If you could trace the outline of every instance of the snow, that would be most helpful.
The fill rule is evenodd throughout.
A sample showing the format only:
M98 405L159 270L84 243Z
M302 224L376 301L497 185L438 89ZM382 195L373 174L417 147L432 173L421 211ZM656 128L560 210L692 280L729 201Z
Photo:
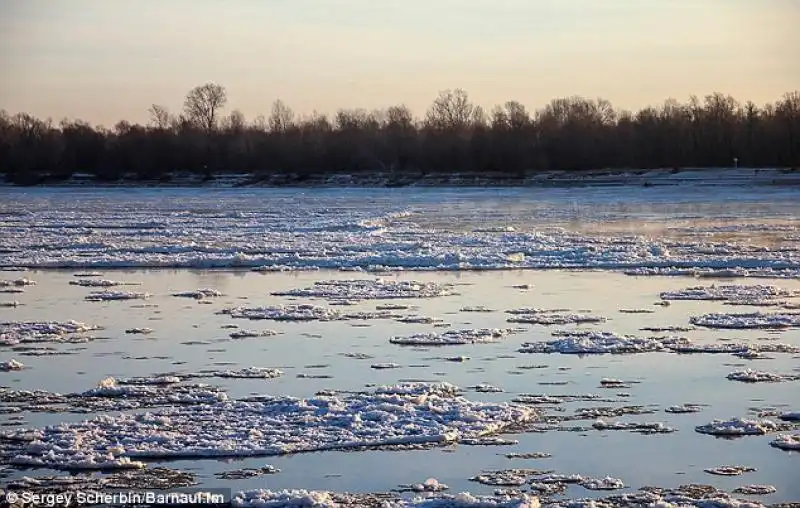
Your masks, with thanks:
M482 328L478 329L469 329L449 330L439 333L430 332L424 333L420 333L408 336L395 336L390 338L389 342L393 344L405 345L441 346L496 342L516 331L509 329L495 329Z
M537 419L538 412L516 404L474 402L456 395L457 387L443 383L417 383L381 387L370 393L353 394L343 398L323 396L306 399L290 397L268 397L255 400L225 400L221 402L170 407L151 412L132 414L101 415L89 420L38 429L19 429L3 432L1 437L29 443L10 461L15 464L26 463L60 469L72 469L83 463L103 463L105 468L127 467L127 459L266 456L328 450L407 445L435 446L470 438L486 437ZM114 396L133 389L142 390L148 386L121 386L109 378L91 393Z
M694 427L698 433L722 436L733 436L762 435L766 434L777 429L777 425L773 422L769 420L750 420L738 418L733 418L729 420L715 420L711 423Z

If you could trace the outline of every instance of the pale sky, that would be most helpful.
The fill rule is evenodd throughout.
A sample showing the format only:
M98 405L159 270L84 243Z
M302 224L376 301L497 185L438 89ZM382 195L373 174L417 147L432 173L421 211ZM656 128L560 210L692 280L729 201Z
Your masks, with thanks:
M272 102L280 97L298 113L333 112L338 108L376 108L405 103L420 117L440 90L461 87L486 108L513 98L534 110L556 97L575 95L606 98L618 107L632 109L659 104L669 96L681 100L718 91L761 104L776 100L785 92L800 89L800 0L0 0L0 110L28 112L40 117L79 118L109 126L120 120L147 122L149 105L158 102L177 112L188 89L211 80L228 88L229 110L239 108L248 119L269 112Z

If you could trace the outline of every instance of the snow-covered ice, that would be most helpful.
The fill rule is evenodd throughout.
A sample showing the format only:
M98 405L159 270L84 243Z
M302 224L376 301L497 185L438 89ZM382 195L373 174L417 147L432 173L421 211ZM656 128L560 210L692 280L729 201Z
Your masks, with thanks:
M663 300L706 300L736 302L779 302L783 298L798 296L800 293L771 285L711 285L709 286L693 286L682 290L662 292L660 296Z
M763 435L776 430L779 427L773 422L769 420L751 420L739 418L733 418L728 420L714 420L713 422L695 427L695 430L700 433L721 436L732 436Z
M599 332L592 331L580 333L559 333L560 338L548 341L524 343L518 351L522 353L550 353L573 354L620 354L641 353L670 350L673 345L686 342L688 340L674 337L658 338L643 338L626 335L621 335L611 332Z
M483 328L481 329L471 329L449 330L439 333L428 332L426 333L420 333L408 336L398 336L392 337L388 340L393 344L404 345L445 346L496 342L510 334L515 332L511 329L489 329Z
M800 451L800 434L783 434L777 436L774 440L770 442L771 446L784 450Z
M84 340L80 335L87 332L101 329L101 327L74 321L66 322L6 322L0 323L0 345L14 345L24 343L59 342L68 342L76 340Z
M98 416L90 420L37 429L6 430L2 436L22 444L21 449L10 461L14 464L29 464L69 470L83 463L103 464L105 468L128 467L129 459L152 458L230 457L264 456L316 451L416 444L435 445L488 436L535 420L539 416L535 410L515 404L474 402L456 395L457 388L443 383L419 383L379 387L371 393L351 395L343 398L323 397L304 399L289 397L270 397L255 401L226 400L218 403L170 407L152 412ZM148 388L144 386L119 386L112 380L106 380L96 391L118 393L121 389Z
M222 292L215 289L209 288L202 288L200 289L173 293L173 296L177 297L192 298L199 300L205 298L210 298L223 296Z
M754 472L758 469L751 467L747 466L735 465L725 465L723 466L718 466L704 469L704 471L710 474L722 476L739 476L745 473Z
M690 318L690 322L695 325L709 328L730 329L785 329L795 327L800 327L800 313L757 313L735 313L731 314L719 313L712 313L699 316L694 316Z
M313 286L305 288L272 292L271 294L275 296L310 297L339 300L405 299L414 298L430 298L457 294L451 286L432 282L406 281L399 281L378 278L372 279L328 280L316 282Z
M68 282L71 285L86 287L98 287L102 288L132 285L141 285L141 283L135 282L127 282L104 279L89 278L87 279L80 279Z
M150 297L150 293L142 292L120 291L107 290L105 291L94 291L84 298L88 301L110 301L131 300L146 299Z
M777 488L773 485L755 484L742 485L744 486L736 487L733 491L733 493L748 495L768 495L773 494L777 492Z
M21 362L13 359L6 361L0 361L0 372L4 372L17 371L24 369L25 365Z
M780 382L800 379L800 375L796 376L792 375L768 372L749 369L744 369L746 370L733 372L727 375L727 379L751 383L766 382Z

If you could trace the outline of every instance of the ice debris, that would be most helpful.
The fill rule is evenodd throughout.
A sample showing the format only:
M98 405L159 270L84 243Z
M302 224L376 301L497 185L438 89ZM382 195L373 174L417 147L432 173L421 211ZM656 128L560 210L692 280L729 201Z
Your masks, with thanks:
M100 327L75 321L59 322L52 321L48 322L0 322L0 346L6 346L24 343L59 342L69 342L77 340L86 340L78 336L86 332L100 329Z
M228 337L235 339L252 338L273 336L278 335L278 332L271 330L264 330L260 331L241 329L230 333Z
M514 329L502 329L496 328L492 329L484 328L479 329L471 329L449 330L439 333L428 332L426 333L420 333L408 336L396 336L389 339L390 343L401 345L410 345L441 346L496 342L510 334L515 333Z
M800 434L783 434L777 436L774 440L770 442L771 446L784 450L789 450L800 451Z
M411 298L428 298L453 295L457 294L450 285L428 282L387 280L381 278L371 279L329 280L316 282L313 286L306 288L272 292L273 296L311 297L340 300L404 299Z
M731 314L719 313L712 313L699 316L692 316L690 319L691 324L708 328L729 329L785 329L795 327L800 327L800 313L764 313L757 312L753 313L735 313Z
M5 372L18 371L23 369L26 367L23 363L13 359L9 360L0 362L0 372Z
M90 465L94 468L138 467L130 459L265 456L337 449L350 449L370 447L434 446L470 438L483 437L514 429L537 418L536 410L515 404L474 402L456 395L457 387L443 383L417 383L380 387L369 393L359 393L342 398L321 396L316 398L270 397L255 401L226 400L216 403L170 407L146 413L103 415L84 421L37 429L17 429L0 433L7 442L13 442L20 449L10 460L11 464L66 469L80 468ZM110 382L98 390L117 390L120 386Z
M749 484L738 487L733 490L733 493L748 495L769 495L777 492L777 488L773 485L753 484Z
M218 297L223 296L222 292L215 289L207 288L203 288L195 290L173 293L173 297L177 297L192 298L200 300L206 298Z
M24 278L9 280L0 280L0 287L21 287L37 285L35 281Z
M761 371L750 369L744 369L746 370L733 372L727 375L726 379L751 383L766 382L780 382L800 379L800 375L794 376L796 375L783 374Z
M746 466L736 465L725 465L711 468L704 469L705 472L711 474L721 476L739 476L745 473L758 471L754 468Z
M738 418L734 418L727 420L715 420L711 423L694 427L698 433L722 436L732 436L763 435L776 430L779 427L773 422L769 420L750 420Z
M118 291L109 290L105 291L94 291L84 298L88 301L114 301L129 300L146 299L150 297L150 293L140 292Z
M563 338L540 342L524 343L518 351L522 353L550 353L573 354L607 354L640 353L669 350L671 346L688 341L684 339L671 337L663 338L640 338L628 335L621 335L611 332L597 332L593 331L568 335L560 334Z
M770 285L712 285L710 286L694 286L682 290L662 292L659 296L664 300L704 300L723 301L735 303L758 302L768 302L779 303L779 299L784 298L798 296L800 293Z
M72 285L84 287L112 287L130 285L141 285L141 283L135 282L126 282L104 279L80 279L69 282L69 285Z

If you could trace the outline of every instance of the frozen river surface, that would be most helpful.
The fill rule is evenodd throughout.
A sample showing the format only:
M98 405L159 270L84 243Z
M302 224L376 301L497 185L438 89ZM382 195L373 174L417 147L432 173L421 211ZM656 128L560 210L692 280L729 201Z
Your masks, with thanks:
M158 479L171 488L189 483L248 492L243 498L273 499L277 495L253 489L381 493L434 478L450 488L436 497L467 491L511 504L521 496L500 497L495 489L516 489L554 505L566 499L613 497L613 505L631 505L643 499L702 504L702 496L733 504L732 497L767 504L800 500L797 480L800 440L800 292L799 191L783 188L712 194L686 189L580 188L567 190L96 190L0 189L0 355L1 483L34 488L22 478L72 475L72 484L98 487L104 478L141 487ZM284 496L327 502L323 494L289 493ZM719 466L744 466L740 475L720 475ZM705 491L679 488L689 484L710 485Z

